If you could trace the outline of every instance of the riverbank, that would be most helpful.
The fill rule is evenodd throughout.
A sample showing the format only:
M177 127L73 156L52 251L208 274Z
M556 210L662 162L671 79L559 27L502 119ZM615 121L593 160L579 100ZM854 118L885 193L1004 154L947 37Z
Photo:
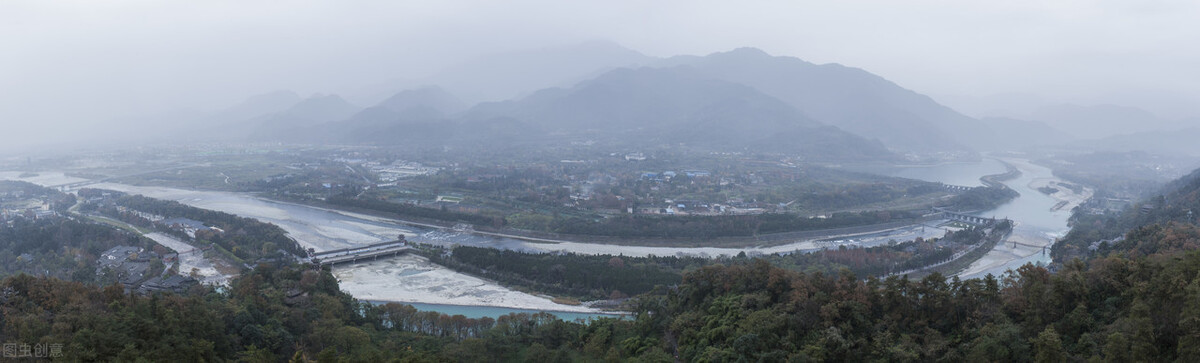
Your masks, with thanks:
M1027 230L1016 231L986 254L957 275L975 277L990 272L994 274L1001 272L1011 261L1020 261L1036 257L1044 251L1048 257L1048 248L1052 243L1052 239L1046 237L1043 233Z
M650 246L627 243L610 243L575 241L533 237L467 229L458 229L444 225L402 220L377 211L339 208L321 203L301 203L293 201L284 201L262 197L254 197L262 202L317 210L367 222L415 227L411 230L391 230L401 232L411 241L449 247L456 244L532 252L555 253L606 254L644 257L651 256L696 256L705 257L732 256L742 253L753 255L807 251L842 245L871 247L894 240L901 241L942 236L947 230L938 227L944 220L920 220L911 223L867 226L858 230L853 227L808 232L822 232L831 234L814 234L800 237L797 232L760 236L759 239L778 238L773 242L760 241L737 246ZM251 213L262 208L242 209Z
M1003 183L1018 178L1023 174L1020 169L1019 169L1012 164L1001 159L996 159L999 161L1005 166L1006 170L1004 173L981 176L979 181L984 185L988 187L1009 188Z
M982 242L964 251L957 253L948 260L939 263L914 270L891 274L894 275L907 275L909 279L918 280L936 272L948 276L954 275L969 267L972 264L990 251L999 243L1008 238L1012 232L1012 221L1005 221L1010 224L1007 228L1001 229L993 228Z
M416 255L404 255L394 258L334 268L333 273L338 280L342 290L362 300L471 306L501 307L553 312L602 313L605 311L580 305L567 305L555 303L549 298L511 290L489 281L476 277L452 271Z
M861 246L866 247L888 244L892 241L908 241L920 237L926 239L943 236L946 232L937 221L864 233L789 240L779 244L738 248L704 247L637 246L546 240L536 241L493 235L480 235L479 231L461 230L434 225L423 227L406 224L393 218L270 200L244 193L186 190L163 187L143 187L109 183L103 183L92 186L177 201L187 205L230 213L277 224L303 245L321 251L394 240L400 233L413 242L446 246L461 245L534 252L626 255L631 256L667 256L688 255L704 257L733 256L743 253L752 256L761 254L806 252L826 248ZM346 291L361 299L455 305L472 305L558 311L597 312L585 307L555 304L548 298L513 291L483 279L457 273L425 261L386 260L334 269Z
M964 278L980 277L986 274L998 275L1027 263L1037 263L1046 264L1050 262L1049 249L1057 238L1069 231L1067 223L1072 209L1090 198L1094 191L1082 186L1077 192L1068 188L1057 188L1056 192L1049 195L1042 193L1037 189L1062 182L1047 168L1033 164L1025 160L1007 158L1002 161L1023 171L1022 177L1003 182L1007 185L1022 194L1024 202L1019 205L1008 204L984 213L1014 219L1017 224L1012 234L985 255L957 275Z
M626 237L579 234L562 234L505 227L496 227L475 225L469 227L469 232L477 235L550 244L575 243L646 247L683 248L756 248L780 246L800 241L850 237L882 233L929 222L928 217L913 217L879 223L828 228L731 237L689 238ZM362 218L367 216L415 227L444 230L463 230L464 224L403 215L391 212L352 206L333 204L318 200L291 198L274 195L255 195L259 199L269 202L296 205Z

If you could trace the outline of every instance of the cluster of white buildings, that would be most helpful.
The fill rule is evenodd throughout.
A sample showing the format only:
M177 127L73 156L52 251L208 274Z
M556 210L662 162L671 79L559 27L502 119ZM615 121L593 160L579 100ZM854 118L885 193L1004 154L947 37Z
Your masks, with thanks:
M393 183L400 179L422 175L431 175L437 173L441 168L426 166L416 162L398 160L389 164L384 164L374 161L363 162L361 165L367 168L377 175L381 183Z

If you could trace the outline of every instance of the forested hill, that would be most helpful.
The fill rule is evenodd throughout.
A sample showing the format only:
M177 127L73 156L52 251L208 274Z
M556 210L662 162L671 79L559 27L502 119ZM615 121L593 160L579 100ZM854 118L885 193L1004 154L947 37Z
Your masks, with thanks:
M1172 361L1200 357L1200 254L1190 252L1167 258L1159 254L1141 258L1109 257L1088 263L1072 262L1056 274L1030 264L1005 277L961 281L936 275L914 282L899 278L863 281L850 276L803 275L771 267L765 263L728 267L709 267L687 276L677 291L655 303L656 314L639 322L650 323L675 340L683 361L785 360L842 361L1038 361L1053 362L1095 360L1114 361Z
M1166 186L1158 197L1139 202L1116 214L1088 214L1086 210L1077 210L1074 230L1055 249L1056 260L1065 261L1056 273L1030 264L1003 276L961 281L934 274L918 282L899 278L861 280L845 272L836 275L806 274L787 271L759 262L744 265L708 267L687 275L679 288L659 300L648 300L642 311L656 311L648 320L678 343L674 347L682 360L729 361L733 360L936 361L1190 361L1200 356L1200 231L1195 216L1200 212L1200 170Z
M494 319L473 319L419 312L397 303L380 306L358 301L339 291L336 280L327 272L263 266L234 281L228 292L192 292L188 295L133 296L117 287L97 288L50 278L13 277L0 282L0 341L62 344L66 360L182 360L311 361L585 361L608 360L671 362L675 356L682 361L1121 361L1177 361L1200 355L1200 253L1188 252L1132 258L1113 255L1086 263L1076 260L1057 273L1029 265L1007 276L961 281L935 274L917 282L898 277L862 280L850 274L804 274L776 268L763 261L708 267L686 274L682 284L663 295L647 295L639 301L634 320L603 319L588 325L560 321L544 315L512 315Z
M1169 229L1178 232L1194 228L1200 217L1200 169L1165 185L1156 196L1134 203L1120 212L1102 214L1090 213L1086 209L1092 201L1080 207L1072 217L1072 230L1053 247L1052 254L1055 261L1064 262L1074 258L1092 258L1113 253L1123 253L1138 249L1143 256L1152 252L1164 252L1159 250L1148 251L1142 244L1149 243L1156 244L1163 241L1147 237Z

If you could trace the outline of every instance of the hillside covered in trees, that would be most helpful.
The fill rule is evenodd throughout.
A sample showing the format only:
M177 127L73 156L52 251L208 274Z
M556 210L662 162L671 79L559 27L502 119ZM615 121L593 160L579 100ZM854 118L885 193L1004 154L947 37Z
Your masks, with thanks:
M650 292L657 287L677 285L681 280L683 271L712 263L709 259L698 257L633 257L627 256L542 253L532 253L467 246L459 246L446 253L429 253L429 261L463 272L492 279L511 287L516 287L539 292L592 300L601 299L618 299Z
M127 295L118 287L92 287L51 278L13 277L1 282L2 341L61 343L67 359L118 360L244 359L250 361L273 361L300 358L315 360L381 361L394 358L421 361L560 361L616 359L669 362L676 353L682 361L786 360L889 361L1060 361L1096 358L1115 361L1167 361L1196 356L1200 331L1200 253L1172 248L1146 255L1131 250L1087 261L1075 261L1053 274L1040 267L1026 266L1006 276L960 281L935 274L916 282L898 277L862 280L851 274L800 273L774 267L762 260L725 266L709 266L685 275L679 287L643 297L637 302L636 317L630 320L603 319L588 325L562 321L538 314L476 319L419 312L399 304L375 305L358 301L341 292L328 272L263 265L235 281L227 293L215 292L145 296ZM1191 227L1191 244L1200 239L1200 233Z
M77 202L75 196L26 182L10 181L0 181L0 277L24 273L49 276L83 282L98 282L97 260L103 252L118 246L130 246L151 250L155 242L135 234L67 216L67 210Z
M1071 217L1072 230L1052 248L1052 255L1056 261L1068 261L1073 258L1088 258L1108 251L1126 249L1131 242L1125 243L1126 247L1117 246L1127 238L1126 234L1142 233L1134 231L1141 229L1160 229L1170 225L1180 226L1196 224L1200 217L1200 169L1189 174L1166 185L1151 197L1131 205L1123 210L1104 213L1091 213L1081 207Z
M97 282L97 260L103 252L117 246L131 246L144 248L148 250L155 246L154 242L137 235L105 226L62 217L48 217L37 219L18 218L13 220L11 226L0 228L0 276L8 276L24 273L50 276L84 282Z

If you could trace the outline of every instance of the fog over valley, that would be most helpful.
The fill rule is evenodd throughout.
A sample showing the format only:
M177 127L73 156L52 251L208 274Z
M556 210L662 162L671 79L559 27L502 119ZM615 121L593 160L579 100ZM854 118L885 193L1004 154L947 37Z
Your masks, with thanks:
M970 3L874 1L746 3L671 0L654 2L305 1L113 2L15 0L0 3L0 283L0 338L3 360L332 362L429 361L1190 361L1200 350L1200 90L1199 5L1187 2L1037 1Z

